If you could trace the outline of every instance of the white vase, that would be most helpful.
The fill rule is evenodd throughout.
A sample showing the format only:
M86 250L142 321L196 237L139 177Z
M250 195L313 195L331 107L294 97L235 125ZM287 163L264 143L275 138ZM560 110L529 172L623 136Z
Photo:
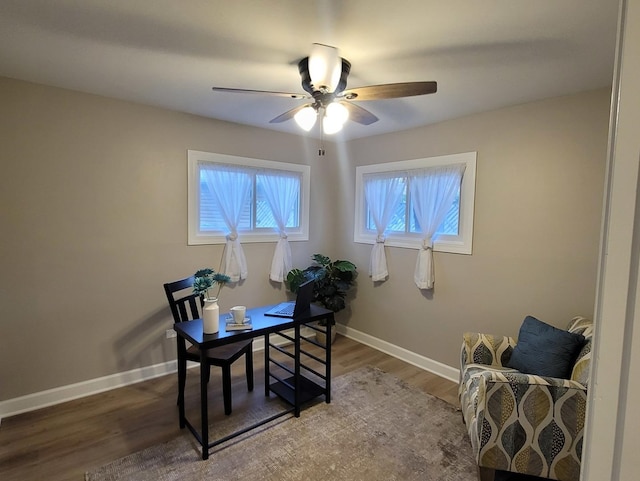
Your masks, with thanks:
M205 299L205 304L203 310L203 330L204 334L213 334L219 332L219 309L217 297L212 299Z

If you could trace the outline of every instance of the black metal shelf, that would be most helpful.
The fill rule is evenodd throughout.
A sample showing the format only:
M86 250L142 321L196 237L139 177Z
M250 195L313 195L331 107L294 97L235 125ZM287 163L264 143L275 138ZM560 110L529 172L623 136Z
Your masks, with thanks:
M270 342L269 335L265 336L265 396L273 393L296 409L295 416L299 415L300 406L320 396L324 396L326 403L330 402L331 344L323 345L301 335L301 327L311 327L316 331L323 332L327 331L306 323L302 323L296 330L294 337L284 335L280 332L270 333L292 341L296 349L295 353L277 346ZM320 354L310 353L299 345L304 342L315 345L323 349ZM313 369L310 365L306 365L302 360L313 360L324 367ZM296 372L298 376L298 401L296 406L295 391ZM333 316L331 312L327 311L327 322L331 321ZM280 368L281 372L272 372L271 367ZM285 357L284 361L274 357L274 354ZM286 362L286 357L293 361L292 365Z
M300 404L304 404L326 393L326 388L318 384L303 376L300 376L299 397ZM294 380L293 376L283 380L285 382L278 382L270 384L270 390L291 405L295 405L295 395L294 390L289 386L293 386Z

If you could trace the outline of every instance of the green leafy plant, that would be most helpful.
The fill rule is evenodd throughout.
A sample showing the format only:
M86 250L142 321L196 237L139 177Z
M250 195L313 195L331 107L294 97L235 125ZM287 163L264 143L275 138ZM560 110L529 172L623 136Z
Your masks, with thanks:
M357 266L350 261L342 260L333 261L328 257L321 254L314 254L312 257L314 264L302 270L293 268L287 275L286 282L291 292L296 293L301 284L309 280L314 280L313 300L328 309L337 312L346 308L345 298L348 290L352 287L357 276Z
M206 299L218 299L222 286L231 281L230 277L222 273L218 273L210 268L205 268L197 271L194 276L193 292L202 296ZM217 283L218 289L216 294L213 298L210 294L209 290L213 288Z

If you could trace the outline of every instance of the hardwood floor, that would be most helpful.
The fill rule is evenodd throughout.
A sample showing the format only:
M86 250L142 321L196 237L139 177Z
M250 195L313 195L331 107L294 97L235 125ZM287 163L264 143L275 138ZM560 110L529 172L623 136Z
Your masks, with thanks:
M82 481L85 471L153 445L168 441L181 434L178 428L176 399L177 391L177 377L173 374L129 386L4 419L0 426L0 478L4 481ZM347 338L338 335L333 346L332 378L367 365L375 366L398 377L419 388L454 405L458 405L456 384ZM253 393L247 393L242 362L233 366L233 410L239 410L264 395L263 380L264 362L260 351L254 357L256 385ZM210 392L210 406L212 422L218 416L223 416L220 369L211 370ZM187 407L195 407L198 401L198 377L190 372L187 378Z

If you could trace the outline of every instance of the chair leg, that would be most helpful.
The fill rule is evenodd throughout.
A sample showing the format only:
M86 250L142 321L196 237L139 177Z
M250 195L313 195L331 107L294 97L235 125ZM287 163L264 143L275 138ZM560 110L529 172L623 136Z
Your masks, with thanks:
M186 381L186 373L185 375L181 380L179 377L179 388L178 386L179 391L176 403L178 406L180 403L180 392L184 393Z
M246 372L247 382L248 391L253 391L254 386L253 359L253 355L252 346L248 346L250 347L245 355L246 369L245 367Z
M223 387L223 393L224 409L225 415L231 414L232 410L231 387L231 366L228 364L222 367Z

